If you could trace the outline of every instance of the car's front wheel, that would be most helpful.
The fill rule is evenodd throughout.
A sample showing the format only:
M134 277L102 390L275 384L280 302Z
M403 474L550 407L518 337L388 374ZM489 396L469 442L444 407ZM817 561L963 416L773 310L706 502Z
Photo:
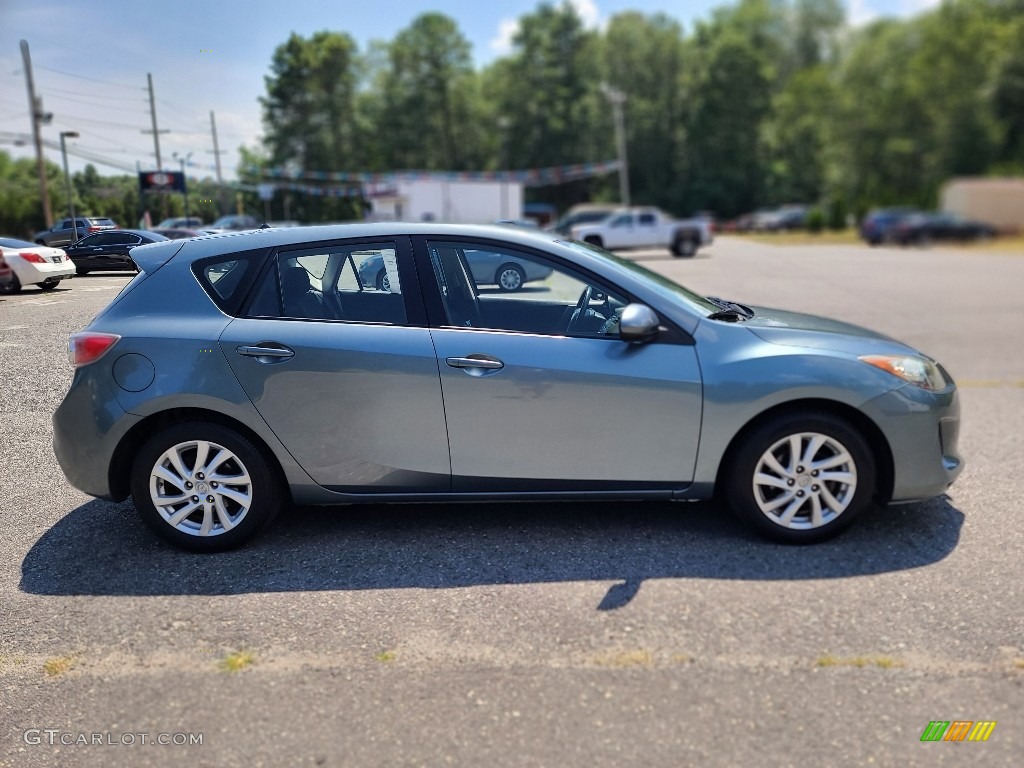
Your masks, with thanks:
M200 422L188 422L169 427L152 437L139 452L132 469L131 488L133 500L145 523L161 537L180 548L201 552L223 551L239 546L269 524L284 503L285 495L273 469L262 453L247 439L233 430L219 425Z
M876 469L872 451L860 432L844 420L827 413L802 415L783 415L763 423L746 436L734 455L728 476L726 496L732 510L770 538L789 543L810 543L827 539L846 529L870 504L875 491Z

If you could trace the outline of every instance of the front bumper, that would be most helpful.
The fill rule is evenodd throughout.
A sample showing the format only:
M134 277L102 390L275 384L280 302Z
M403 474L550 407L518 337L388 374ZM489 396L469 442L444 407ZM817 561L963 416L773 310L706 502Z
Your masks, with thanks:
M890 447L893 460L893 483L891 501L898 502L926 499L943 494L956 479L962 470L964 463L958 444L960 416L959 397L954 384L939 392L931 392L908 384L866 403L862 409L882 431Z

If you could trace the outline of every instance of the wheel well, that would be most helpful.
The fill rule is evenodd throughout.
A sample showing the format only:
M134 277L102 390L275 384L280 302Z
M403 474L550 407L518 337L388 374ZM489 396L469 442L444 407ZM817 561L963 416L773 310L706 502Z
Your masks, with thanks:
M603 243L603 239L598 235L588 235L584 237L584 242L601 247Z
M122 500L130 496L130 478L133 460L143 445L151 436L172 425L192 421L202 421L233 429L248 440L262 453L268 464L277 474L280 485L290 501L290 492L284 473L276 457L262 439L250 428L243 423L216 411L199 408L176 408L151 415L134 426L122 439L112 457L109 478L109 488L114 499Z
M894 463L890 447L884 435L876 424L860 410L836 401L821 399L806 399L779 404L754 417L734 436L720 462L715 489L723 489L727 473L736 452L749 434L767 420L789 414L804 414L809 411L823 412L842 418L858 430L867 441L876 460L877 484L876 500L885 504L891 499L894 479Z

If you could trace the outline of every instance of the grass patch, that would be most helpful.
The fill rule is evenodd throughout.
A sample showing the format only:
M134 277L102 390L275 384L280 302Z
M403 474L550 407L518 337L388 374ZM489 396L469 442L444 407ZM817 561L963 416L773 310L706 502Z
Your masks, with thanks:
M375 654L375 658L378 662L386 664L394 662L397 657L397 652L392 650L385 650L387 651L382 651Z
M43 671L50 677L59 677L74 667L76 663L76 658L73 654L60 657L56 657L46 660L43 664Z
M219 663L219 668L223 671L229 673L237 673L253 665L256 661L256 657L253 652L245 650L240 650L224 657Z
M865 657L861 656L853 657L839 657L828 655L820 656L814 664L819 667L855 667L862 668L868 666L873 666L885 669L900 667L904 667L904 662L888 656Z
M593 662L599 666L615 668L648 667L653 663L653 656L650 651L642 649L629 650L608 652L595 657Z

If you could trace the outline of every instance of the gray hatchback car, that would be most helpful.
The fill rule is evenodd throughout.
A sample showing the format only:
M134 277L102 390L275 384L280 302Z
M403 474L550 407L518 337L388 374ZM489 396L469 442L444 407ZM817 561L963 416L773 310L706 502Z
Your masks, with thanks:
M131 250L140 272L89 327L69 340L75 379L54 417L54 448L70 483L96 497L118 500L131 496L144 521L166 540L190 550L218 551L242 544L288 505L451 500L609 499L709 500L716 491L737 514L774 539L798 543L821 540L844 529L870 504L924 499L943 493L963 468L958 452L959 406L955 384L938 363L902 343L845 323L697 295L639 265L556 235L507 228L388 223L263 230L157 243ZM547 273L525 293L480 292L466 254L484 251ZM378 258L388 273L386 288L360 275L359 264Z

